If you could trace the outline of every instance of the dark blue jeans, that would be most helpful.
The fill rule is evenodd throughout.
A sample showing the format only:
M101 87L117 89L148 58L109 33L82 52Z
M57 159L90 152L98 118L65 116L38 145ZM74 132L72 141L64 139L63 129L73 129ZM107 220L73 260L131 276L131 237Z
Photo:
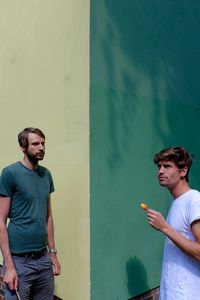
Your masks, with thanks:
M12 256L13 261L15 265L17 273L18 273L19 281L18 291L21 298L21 300L53 300L54 286L54 278L51 259L47 253L39 258L35 258L23 257ZM6 288L5 295L5 300L18 300L17 296L15 291L12 291Z

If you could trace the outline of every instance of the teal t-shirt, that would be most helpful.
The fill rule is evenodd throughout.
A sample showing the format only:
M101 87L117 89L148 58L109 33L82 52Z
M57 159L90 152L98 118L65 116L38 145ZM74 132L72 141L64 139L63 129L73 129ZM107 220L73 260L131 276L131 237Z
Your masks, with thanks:
M40 166L35 170L31 170L23 165L21 162L17 162L3 169L0 179L0 194L4 196L10 197L11 201L9 216L8 232L10 248L11 252L16 253L24 253L34 251L39 251L47 245L47 224L48 202L49 196L54 190L53 180L51 174L47 168Z

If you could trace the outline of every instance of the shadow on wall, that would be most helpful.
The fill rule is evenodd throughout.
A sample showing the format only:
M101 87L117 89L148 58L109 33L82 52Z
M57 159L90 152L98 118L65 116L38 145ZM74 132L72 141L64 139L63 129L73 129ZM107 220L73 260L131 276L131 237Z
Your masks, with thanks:
M199 79L200 75L200 1L179 0L175 1L169 0L164 1L154 0L128 0L124 2L117 0L111 1L103 1L98 7L98 11L92 11L97 16L92 19L97 23L91 25L94 32L93 52L91 58L96 67L92 72L92 85L104 87L106 93L105 98L107 109L107 133L110 138L110 151L107 157L108 165L112 168L122 161L122 154L129 144L129 139L133 137L132 128L138 125L134 123L135 114L139 114L137 98L138 95L145 97L147 101L151 99L154 103L151 114L152 127L156 134L151 146L155 146L156 137L160 137L165 145L170 145L174 143L184 142L189 135L191 144L196 143L195 135L191 136L191 128L184 122L188 116L186 107L185 113L180 113L180 105L200 105ZM144 135L150 134L148 128ZM190 120L189 125L193 126ZM183 125L181 129L179 124Z
M128 292L130 296L139 294L140 292L141 294L141 289L144 291L148 291L150 288L148 284L147 278L147 274L144 266L140 260L136 257L129 259L126 265L127 280L127 284Z
M95 299L113 299L120 300L139 293L139 283L143 291L158 284L159 271L154 273L154 258L160 269L160 252L161 240L159 236L147 231L142 224L142 219L137 213L139 199L163 199L163 203L165 199L152 175L152 156L162 147L181 144L193 148L187 149L196 155L199 151L200 141L193 132L200 132L200 91L199 87L200 69L200 0L175 0L128 0L124 1L118 0L93 1L91 3L91 72L90 119L91 149L90 153L91 179L91 250L92 280L92 294ZM113 285L108 287L110 273L103 270L102 261L108 261L110 270L114 268L120 270L113 274ZM139 259L141 253L149 250L141 245L147 245L150 235L155 241L155 245L150 244L151 255L149 260L147 255L142 255L144 266ZM128 282L122 286L125 267ZM196 182L199 186L199 168L196 172ZM108 230L112 239L108 241L107 234ZM110 259L111 252L115 259ZM119 252L112 251L118 247ZM164 208L165 204L157 204ZM141 239L142 232L142 243L137 242Z

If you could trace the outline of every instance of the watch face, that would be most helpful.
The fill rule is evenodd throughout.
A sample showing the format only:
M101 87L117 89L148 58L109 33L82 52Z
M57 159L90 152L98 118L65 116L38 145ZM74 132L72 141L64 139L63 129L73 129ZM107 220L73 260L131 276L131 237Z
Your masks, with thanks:
M56 249L55 249L49 249L49 253L55 253L56 255L57 251Z

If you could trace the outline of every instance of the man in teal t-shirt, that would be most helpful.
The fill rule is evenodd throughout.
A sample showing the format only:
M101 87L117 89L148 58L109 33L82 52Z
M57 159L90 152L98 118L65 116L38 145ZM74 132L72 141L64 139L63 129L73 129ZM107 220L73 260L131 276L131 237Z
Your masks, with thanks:
M41 130L37 128L29 127L20 132L18 136L19 145L24 154L22 161L18 161L3 169L0 179L0 241L1 249L4 261L4 281L6 285L5 300L17 299L16 289L18 291L22 299L47 300L53 300L54 275L60 275L60 265L57 256L57 252L55 248L53 221L51 206L50 194L54 191L53 179L48 169L37 163L44 158L45 152L45 136ZM9 221L7 227L7 220Z

